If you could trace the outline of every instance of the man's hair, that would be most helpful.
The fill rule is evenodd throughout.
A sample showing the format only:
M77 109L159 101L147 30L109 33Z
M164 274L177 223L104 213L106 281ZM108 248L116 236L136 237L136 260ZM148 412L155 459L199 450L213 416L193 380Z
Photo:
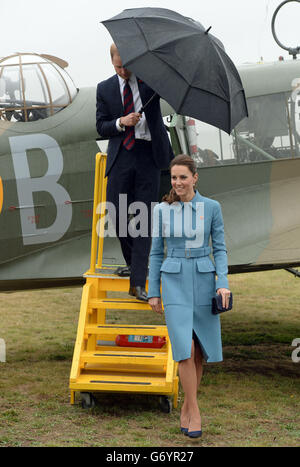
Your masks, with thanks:
M114 43L113 43L110 48L111 61L115 55L121 56L120 55L118 49Z

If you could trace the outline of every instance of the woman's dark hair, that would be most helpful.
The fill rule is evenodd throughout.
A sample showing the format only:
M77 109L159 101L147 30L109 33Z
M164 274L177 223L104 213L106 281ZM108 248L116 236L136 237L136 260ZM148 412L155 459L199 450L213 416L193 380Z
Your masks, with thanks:
M172 167L177 165L182 166L186 166L193 175L197 174L197 169L195 161L190 156L183 154L179 154L181 155L177 155L174 159L173 158L170 164L170 169L171 171ZM164 201L168 203L168 204L172 204L173 202L181 200L180 199L180 198L176 193L174 189L172 188L169 193L163 196L162 201Z

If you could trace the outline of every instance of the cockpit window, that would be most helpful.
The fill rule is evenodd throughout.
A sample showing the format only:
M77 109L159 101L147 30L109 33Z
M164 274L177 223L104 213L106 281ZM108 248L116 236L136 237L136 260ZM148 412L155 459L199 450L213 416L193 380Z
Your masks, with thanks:
M247 99L249 116L239 123L230 135L212 126L188 117L182 117L182 124L178 126L180 130L179 135L182 148L194 158L198 167L234 164L300 157L300 78L295 84L295 89L291 92L283 92L252 97Z
M12 56L0 59L0 120L16 122L28 122L46 118L53 115L70 104L76 96L77 90L73 82L67 73L64 68L68 63L55 57L51 60L47 57L34 54L16 54Z

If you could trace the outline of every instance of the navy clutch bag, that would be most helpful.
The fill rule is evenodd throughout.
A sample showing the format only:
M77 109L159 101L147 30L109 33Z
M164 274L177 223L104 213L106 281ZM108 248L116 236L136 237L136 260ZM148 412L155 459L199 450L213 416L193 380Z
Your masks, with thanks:
M228 308L223 308L222 305L222 296L218 294L212 299L212 313L215 314L219 314L227 311L232 309L233 299L232 293L230 293L229 305Z

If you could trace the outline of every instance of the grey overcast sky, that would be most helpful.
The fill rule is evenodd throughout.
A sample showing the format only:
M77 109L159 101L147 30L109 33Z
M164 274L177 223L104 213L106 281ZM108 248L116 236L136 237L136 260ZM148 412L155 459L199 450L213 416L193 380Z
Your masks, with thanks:
M17 52L31 52L52 54L64 59L70 64L67 70L77 86L93 86L113 73L109 55L109 47L112 41L110 35L100 21L110 18L127 8L146 7L158 7L171 9L199 21L206 27L212 26L211 32L222 41L228 54L237 66L249 62L259 62L262 56L264 61L274 61L282 54L286 60L291 59L286 51L280 48L274 40L271 31L271 18L281 0L175 0L171 1L167 0L128 0L124 1L116 0L0 0L1 34L0 57L4 57ZM284 6L277 16L276 26L279 40L286 45L295 47L300 44L300 4L295 1Z

